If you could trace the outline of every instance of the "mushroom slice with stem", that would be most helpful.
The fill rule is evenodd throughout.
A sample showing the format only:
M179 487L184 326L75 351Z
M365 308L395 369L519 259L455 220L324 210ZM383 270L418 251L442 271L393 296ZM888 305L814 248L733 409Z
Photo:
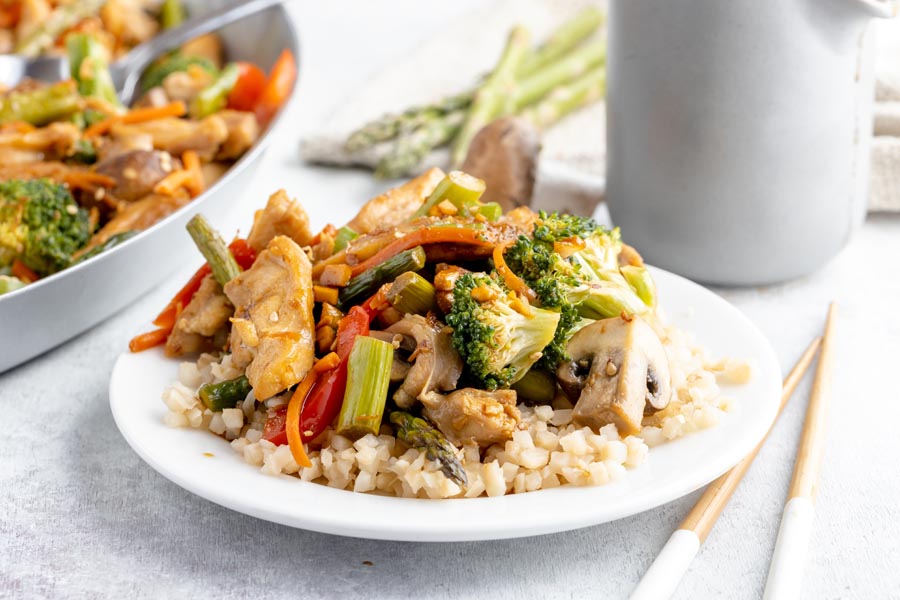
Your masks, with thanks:
M661 341L651 326L638 316L626 318L620 317L600 320L583 328L571 338L566 348L572 359L558 368L557 377L561 387L573 401L577 400L573 413L573 421L596 430L610 423L615 424L623 436L639 433L645 410L655 411L667 407L671 394L671 384L667 357Z
M393 397L397 405L402 408L408 408L419 398L430 391L446 391L454 389L462 371L462 360L452 345L450 336L445 330L445 326L432 316L408 315L385 330L390 333L401 335L415 340L415 348L408 360L413 364L402 384Z

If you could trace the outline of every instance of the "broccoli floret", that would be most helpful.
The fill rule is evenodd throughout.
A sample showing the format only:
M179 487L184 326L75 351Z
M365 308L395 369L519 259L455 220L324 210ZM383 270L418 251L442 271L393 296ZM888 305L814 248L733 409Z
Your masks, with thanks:
M552 310L528 307L520 312L513 307L516 297L497 279L484 273L467 273L458 280L454 289L454 301L446 322L453 328L452 343L463 358L472 376L489 390L509 386L523 376L541 357L546 346L552 342L561 314Z
M91 226L88 212L76 203L66 187L46 179L23 181L16 180L0 183L0 266L10 265L16 258L39 275L45 276L65 268L71 264L72 254L86 244L91 234Z
M549 214L545 211L540 211L535 226L533 234L534 239L551 244L555 242L576 237L585 238L597 232L604 233L608 231L591 218L583 217L575 215L554 213Z

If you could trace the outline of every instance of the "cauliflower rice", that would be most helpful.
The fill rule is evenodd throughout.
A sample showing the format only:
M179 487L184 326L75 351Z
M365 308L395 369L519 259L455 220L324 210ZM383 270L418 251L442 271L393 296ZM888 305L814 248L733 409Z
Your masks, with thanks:
M230 354L220 358L204 353L196 363L184 362L179 366L178 379L162 395L168 411L163 419L168 426L206 429L225 438L246 462L271 475L292 474L303 480L358 492L373 492L403 497L438 498L498 496L568 485L600 485L623 478L627 471L646 462L651 447L715 425L733 406L733 401L722 394L719 385L745 383L750 377L750 365L732 360L712 360L681 330L666 327L660 333L669 361L673 398L666 408L645 419L640 434L622 438L612 423L597 432L571 423L571 407L566 400L553 406L520 407L522 419L512 439L480 451L476 444L464 446L459 452L469 483L464 489L443 475L437 462L427 459L425 453L397 442L389 425L383 425L379 436L370 434L355 441L326 429L322 448L308 452L313 466L300 469L286 444L279 447L261 438L268 410L286 404L291 394L285 393L258 404L251 392L239 407L216 413L206 409L196 394L202 384L228 380L243 374L231 365Z

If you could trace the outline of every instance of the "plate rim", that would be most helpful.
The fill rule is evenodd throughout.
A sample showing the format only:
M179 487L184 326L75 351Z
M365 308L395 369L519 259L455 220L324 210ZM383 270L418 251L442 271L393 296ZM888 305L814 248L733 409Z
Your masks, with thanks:
M453 542L519 538L567 531L622 519L676 500L706 485L735 465L763 439L777 417L782 374L774 349L759 328L739 309L714 292L681 276L651 266L654 277L668 279L685 286L693 293L702 293L732 314L758 342L763 355L752 357L756 363L754 376L763 378L762 383L772 397L760 410L765 411L753 432L724 452L703 463L701 476L677 478L663 489L640 495L630 502L621 502L599 515L597 511L562 513L524 527L512 527L508 522L492 527L483 525L474 530L452 518L431 523L427 526L395 527L369 521L361 522L338 518L328 512L275 510L270 502L247 503L223 484L215 485L206 480L193 481L185 470L176 469L158 459L132 427L117 391L127 362L135 356L125 351L117 358L110 377L109 392L110 408L117 427L126 441L139 457L159 474L192 494L238 512L287 526L319 532L359 538L404 541ZM514 511L518 504L540 504L539 500L566 494L590 494L616 486L627 488L634 474L648 468L649 461L634 469L623 480L596 487L563 486L558 488L492 498L430 500L399 498L339 490L322 485L298 481L296 477L284 475L272 476L242 462L248 473L265 479L266 487L273 482L288 480L296 486L289 495L334 501L370 504L377 508L415 506L417 512L441 512L458 513L476 502L493 512L511 504ZM179 432L200 434L211 440L225 444L229 443L202 430L171 430ZM710 429L690 434L683 439L701 436ZM680 440L673 440L663 446L677 445Z

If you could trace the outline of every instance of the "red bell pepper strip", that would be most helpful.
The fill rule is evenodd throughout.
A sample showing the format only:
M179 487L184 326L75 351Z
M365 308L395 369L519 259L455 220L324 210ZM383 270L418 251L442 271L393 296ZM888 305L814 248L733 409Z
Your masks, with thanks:
M276 61L266 81L255 108L255 113L261 126L265 127L289 96L297 76L297 67L294 55L288 50L284 50Z
M243 111L253 111L261 95L266 83L266 75L257 65L247 62L237 62L238 78L227 99L227 108Z
M176 294L165 308L156 318L153 323L162 328L172 328L180 312L190 301L199 288L204 278L212 272L208 264L204 264ZM228 247L241 269L249 269L255 260L256 256L255 250L247 244L246 240L236 238Z
M285 427L287 408L286 404L275 409L274 412L270 413L265 424L262 437L267 440L276 445L284 445L288 443Z

